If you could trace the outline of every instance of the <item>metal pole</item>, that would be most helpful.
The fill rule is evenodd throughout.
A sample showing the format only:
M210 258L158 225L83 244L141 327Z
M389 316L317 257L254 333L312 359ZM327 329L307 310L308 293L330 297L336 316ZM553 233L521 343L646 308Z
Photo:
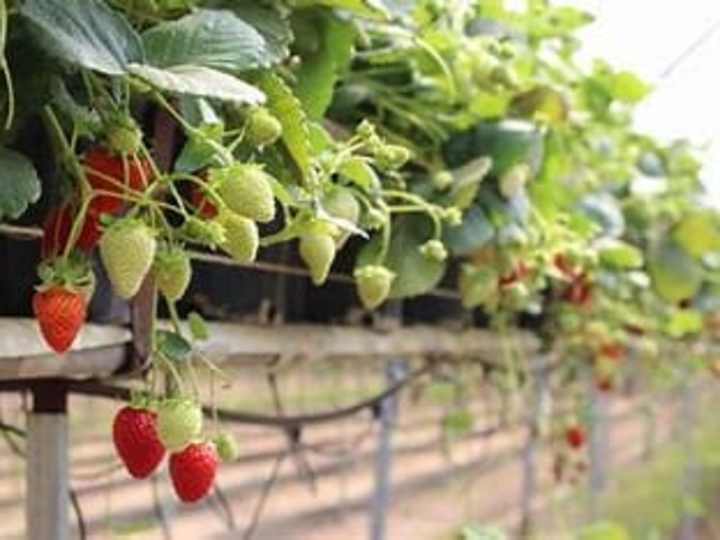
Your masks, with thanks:
M38 383L33 390L33 410L28 419L26 490L26 528L28 540L66 540L70 538L68 517L69 503L69 481L67 401L67 388L61 383L49 383Z
M589 509L591 521L596 521L600 516L600 497L606 488L607 480L607 472L609 457L609 442L608 415L607 411L608 405L608 397L603 392L596 388L595 384L591 382L592 386L591 395L591 417L589 454L590 460L590 478Z
M544 356L536 355L532 364L532 380L534 381L533 402L527 417L527 440L523 455L523 482L521 506L521 520L520 527L521 537L527 537L531 535L533 524L533 511L532 506L537 490L537 468L538 454L541 444L541 424L543 415L545 411L549 396L547 381L547 374L542 367L545 361Z
M685 381L683 385L681 408L680 414L681 418L680 424L684 427L682 436L686 459L682 480L682 497L692 498L697 494L698 476L699 472L696 461L694 438L694 431L696 416L696 389L691 382ZM679 540L696 540L697 517L685 510L683 514L679 535Z

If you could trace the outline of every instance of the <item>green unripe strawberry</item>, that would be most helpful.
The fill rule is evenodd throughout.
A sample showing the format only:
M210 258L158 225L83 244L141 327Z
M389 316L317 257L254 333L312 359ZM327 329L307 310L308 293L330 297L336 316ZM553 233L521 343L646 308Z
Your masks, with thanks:
M386 300L390 292L396 274L385 267L378 265L366 265L355 270L354 275L356 283L358 295L366 309L372 310L376 308Z
M195 439L199 437L202 431L203 423L202 409L194 401L184 398L172 398L162 402L158 409L157 424L158 437L165 447L171 452L178 452L182 450Z
M301 257L309 269L314 285L320 285L325 282L335 256L336 250L335 240L332 235L325 233L317 232L313 232L303 235L300 239L300 244L299 249Z
M223 211L216 221L223 226L225 239L220 245L221 248L231 255L234 260L240 263L248 263L254 261L256 257L259 244L259 235L257 227L254 221L246 217L241 216L229 211Z
M252 145L262 147L274 143L282 134L282 125L278 119L274 116L264 107L257 107L249 115L246 135L248 142Z
M190 259L186 252L182 249L177 247L171 247L164 249L158 250L153 267L156 283L161 293L170 301L177 301L184 295L190 283L192 275L192 269Z
M236 440L234 436L228 432L224 432L215 437L213 441L216 447L217 452L222 462L228 463L236 461L239 455L239 448Z
M446 248L440 240L434 239L428 241L420 247L420 251L424 257L436 262L442 262L446 260L448 254Z
M259 165L236 163L227 168L211 170L210 181L216 184L217 192L229 209L240 215L262 223L271 221L275 215L275 202L272 187L271 178Z
M336 187L326 194L322 201L322 206L332 217L341 219L353 225L357 224L360 217L361 211L360 205L350 190L340 187ZM342 247L349 237L351 233L346 230L341 230L336 239L336 245L338 248Z
M157 244L152 230L141 221L134 219L125 219L116 222L107 229L100 240L100 254L113 288L117 295L125 299L133 298L140 288L153 263Z

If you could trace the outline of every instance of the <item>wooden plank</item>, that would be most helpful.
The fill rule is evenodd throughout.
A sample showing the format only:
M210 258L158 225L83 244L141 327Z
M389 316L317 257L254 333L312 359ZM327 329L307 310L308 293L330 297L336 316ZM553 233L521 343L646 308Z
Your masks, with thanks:
M491 360L501 358L502 343L495 333L478 329L455 330L434 326L420 326L404 327L385 333L361 327L305 325L262 326L231 323L211 323L210 328L210 340L199 345L199 350L206 354L229 360L248 358L260 358L312 359L355 357L415 357L429 355L463 356L467 355L484 356ZM527 333L517 333L514 337L519 348L526 351L537 349L538 342Z
M35 320L26 318L0 318L0 380L67 377L101 377L110 375L126 361L127 345L131 339L131 334L127 329L119 327L88 324L83 329L72 349L61 357L50 351L39 334Z
M68 461L68 423L66 415L54 413L34 413L28 415L27 464L26 531L28 540L65 540L69 538L68 510L69 506Z

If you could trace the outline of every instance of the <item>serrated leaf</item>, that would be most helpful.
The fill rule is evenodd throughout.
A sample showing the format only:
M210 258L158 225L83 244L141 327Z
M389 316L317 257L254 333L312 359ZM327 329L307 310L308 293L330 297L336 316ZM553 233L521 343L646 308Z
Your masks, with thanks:
M255 28L264 38L271 63L278 63L290 55L289 46L293 39L293 35L288 21L275 10L258 5L256 0L234 0L230 8L240 18Z
M313 18L314 24L308 26L318 32L320 44L319 48L310 56L304 56L302 64L296 75L297 83L295 87L295 91L309 118L313 120L320 120L330 105L333 97L335 86L341 74L346 71L352 58L353 47L356 37L355 28L349 23L342 21L331 15L320 16L319 14L308 15Z
M30 22L37 40L49 53L74 65L111 75L124 75L130 63L143 61L143 50L140 38L123 16L109 8L105 2L98 0L26 0L18 5L18 12Z
M160 23L143 33L142 37L146 52L148 63L156 67L165 68L182 65L194 65L232 72L268 67L274 58L263 36L252 26L235 15L232 11L201 9L177 20Z
M281 123L283 128L282 140L305 180L310 171L312 160L309 139L308 121L300 103L288 86L279 76L273 73L267 72L262 75L258 82L258 86L264 91L267 97L267 107Z
M389 19L389 14L387 10L380 0L290 0L290 4L294 7L299 9L317 6L322 6L341 9L354 12L356 14L375 19Z
M156 345L160 353L168 359L177 362L183 362L188 359L192 351L192 345L184 338L175 332L171 331L160 330L156 332Z
M453 171L454 183L450 193L450 198L453 205L462 210L469 208L472 204L478 192L480 185L492 168L492 159L484 156L473 160L461 167Z
M174 93L212 98L243 104L261 104L266 100L263 93L255 87L237 78L215 70L200 66L184 65L163 69L141 64L130 64L127 71L158 89Z
M357 185L366 190L371 190L380 187L380 181L375 171L369 164L366 159L358 157L352 157L344 162L341 166L338 172L342 175L350 180Z
M41 184L33 164L23 155L15 151L0 147L0 168L3 172L3 177L0 181L0 219L15 219L21 216L26 210L29 204L36 202L40 198Z

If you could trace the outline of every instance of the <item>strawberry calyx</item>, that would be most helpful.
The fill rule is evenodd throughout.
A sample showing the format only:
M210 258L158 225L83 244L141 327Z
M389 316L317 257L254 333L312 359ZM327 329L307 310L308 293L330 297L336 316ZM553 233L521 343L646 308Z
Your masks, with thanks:
M70 257L47 260L41 263L38 268L38 274L42 283L36 287L37 292L42 292L59 287L71 292L79 293L88 301L94 291L96 281L95 276L91 269L89 258L75 251Z
M123 113L115 113L105 121L105 129L107 145L110 151L121 156L126 155L135 154L140 150L143 135L141 130L135 121L132 117Z

